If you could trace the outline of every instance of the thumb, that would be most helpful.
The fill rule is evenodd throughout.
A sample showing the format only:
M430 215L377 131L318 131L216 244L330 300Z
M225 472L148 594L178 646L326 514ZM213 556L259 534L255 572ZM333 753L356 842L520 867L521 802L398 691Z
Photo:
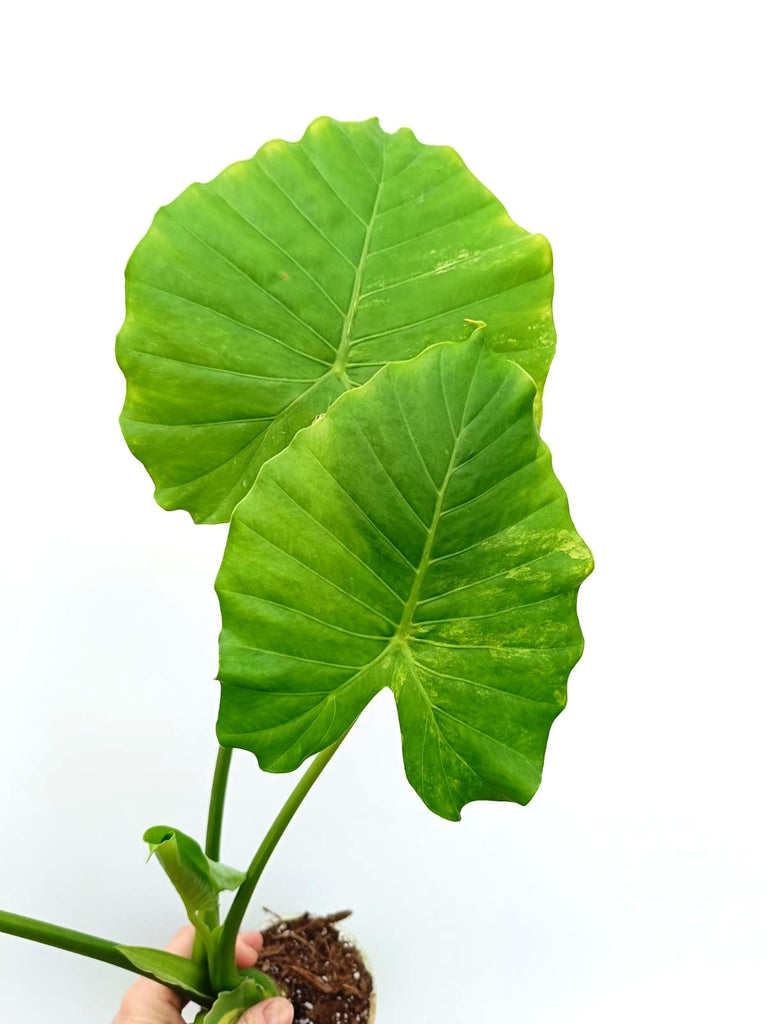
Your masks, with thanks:
M271 998L251 1007L240 1019L239 1024L292 1024L294 1017L293 1005L286 999L282 998Z

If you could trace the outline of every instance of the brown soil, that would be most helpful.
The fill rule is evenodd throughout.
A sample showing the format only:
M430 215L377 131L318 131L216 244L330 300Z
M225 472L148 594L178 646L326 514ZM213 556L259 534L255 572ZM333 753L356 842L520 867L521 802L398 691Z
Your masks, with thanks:
M355 946L339 934L334 924L350 915L350 910L322 917L314 917L307 913L289 920L276 919L274 924L263 931L264 945L259 957L258 968L273 977L286 992L295 1007L294 1024L367 1024L370 1018L373 987L371 976Z

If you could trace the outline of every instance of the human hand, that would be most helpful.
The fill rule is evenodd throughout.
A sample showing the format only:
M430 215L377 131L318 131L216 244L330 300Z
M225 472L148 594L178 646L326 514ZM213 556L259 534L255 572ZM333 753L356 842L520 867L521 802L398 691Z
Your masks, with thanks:
M113 1024L184 1024L181 1012L185 1003L184 999L162 984L141 977L126 992ZM293 1009L291 1003L284 998L272 998L258 1004L247 1011L240 1019L239 1024L293 1024ZM236 948L236 960L238 968L249 968L255 965L263 940L260 932L244 932L239 935ZM188 958L192 955L195 934L193 926L189 925L179 931L166 948L168 952Z

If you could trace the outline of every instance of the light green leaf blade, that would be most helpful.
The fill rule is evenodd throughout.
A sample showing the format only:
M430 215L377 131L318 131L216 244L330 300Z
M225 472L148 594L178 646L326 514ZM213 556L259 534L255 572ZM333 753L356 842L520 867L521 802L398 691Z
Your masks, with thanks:
M235 989L221 993L211 1007L196 1018L196 1022L207 1024L235 1024L247 1009L265 1000L282 994L270 977L254 969L242 970L243 980Z
M554 350L551 253L547 240L513 224L500 202L474 177L451 147L422 145L408 129L385 134L376 120L348 124L320 117L297 143L270 141L251 159L232 165L210 183L193 185L159 212L129 261L126 273L126 319L117 341L117 357L128 383L121 423L127 442L154 479L158 503L168 509L186 508L197 522L226 522L264 463L347 389L365 381L382 365L414 356L433 343L466 337L464 318L488 319L490 343L519 362L542 387Z
M195 840L179 830L163 826L155 826L145 831L144 838L150 849L150 856L155 855L182 899L188 914L193 921L198 920L197 915L216 910L218 905L218 893L237 889L245 877L244 873L209 859Z
M287 772L340 737L376 692L389 685L396 696L407 776L428 807L448 819L459 819L462 805L481 798L527 802L538 787L549 728L565 703L567 676L583 650L576 612L576 589L592 569L591 555L573 527L564 491L552 471L548 449L539 438L533 415L535 384L517 365L489 350L478 332L466 343L438 345L411 361L387 366L366 385L341 397L321 420L298 434L283 452L264 465L253 488L235 512L217 585L223 617L220 658L221 702L218 730L221 743L254 751L263 769Z
M115 947L141 973L173 988L188 997L204 1003L210 1003L211 993L206 972L198 963L165 951L146 947L122 946Z
M263 990L263 994L262 998L266 998L285 995L284 991L277 985L273 978L261 971L255 968L241 968L240 971L241 976L254 982Z
M270 996L259 983L252 979L245 979L237 988L220 994L211 1008L202 1016L197 1018L202 1024L235 1024L248 1009Z

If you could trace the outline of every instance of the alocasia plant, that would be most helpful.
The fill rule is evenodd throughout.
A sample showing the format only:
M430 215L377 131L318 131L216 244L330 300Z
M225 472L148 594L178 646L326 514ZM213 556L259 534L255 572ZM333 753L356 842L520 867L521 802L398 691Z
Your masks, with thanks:
M206 185L194 185L159 213L127 265L127 315L116 349L128 386L121 424L132 451L148 466L162 507L187 509L198 523L232 521L216 586L222 608L220 742L205 847L176 829L158 825L144 836L174 885L199 936L193 962L154 950L119 945L1 912L0 929L108 961L162 981L200 1003L207 1024L235 1021L247 1007L276 992L269 977L235 968L235 939L255 886L289 820L369 700L385 686L396 696L407 778L431 811L456 821L466 802L482 799L528 802L538 788L550 725L565 704L567 676L582 652L575 596L593 561L571 522L566 498L539 434L542 389L554 348L551 259L548 242L519 228L450 148L421 145L408 129L387 135L375 120L353 125L322 118L297 143L271 142ZM224 797L232 747L253 751L266 771L291 771L316 755L244 873L218 863ZM222 923L217 898L225 888L237 892Z

